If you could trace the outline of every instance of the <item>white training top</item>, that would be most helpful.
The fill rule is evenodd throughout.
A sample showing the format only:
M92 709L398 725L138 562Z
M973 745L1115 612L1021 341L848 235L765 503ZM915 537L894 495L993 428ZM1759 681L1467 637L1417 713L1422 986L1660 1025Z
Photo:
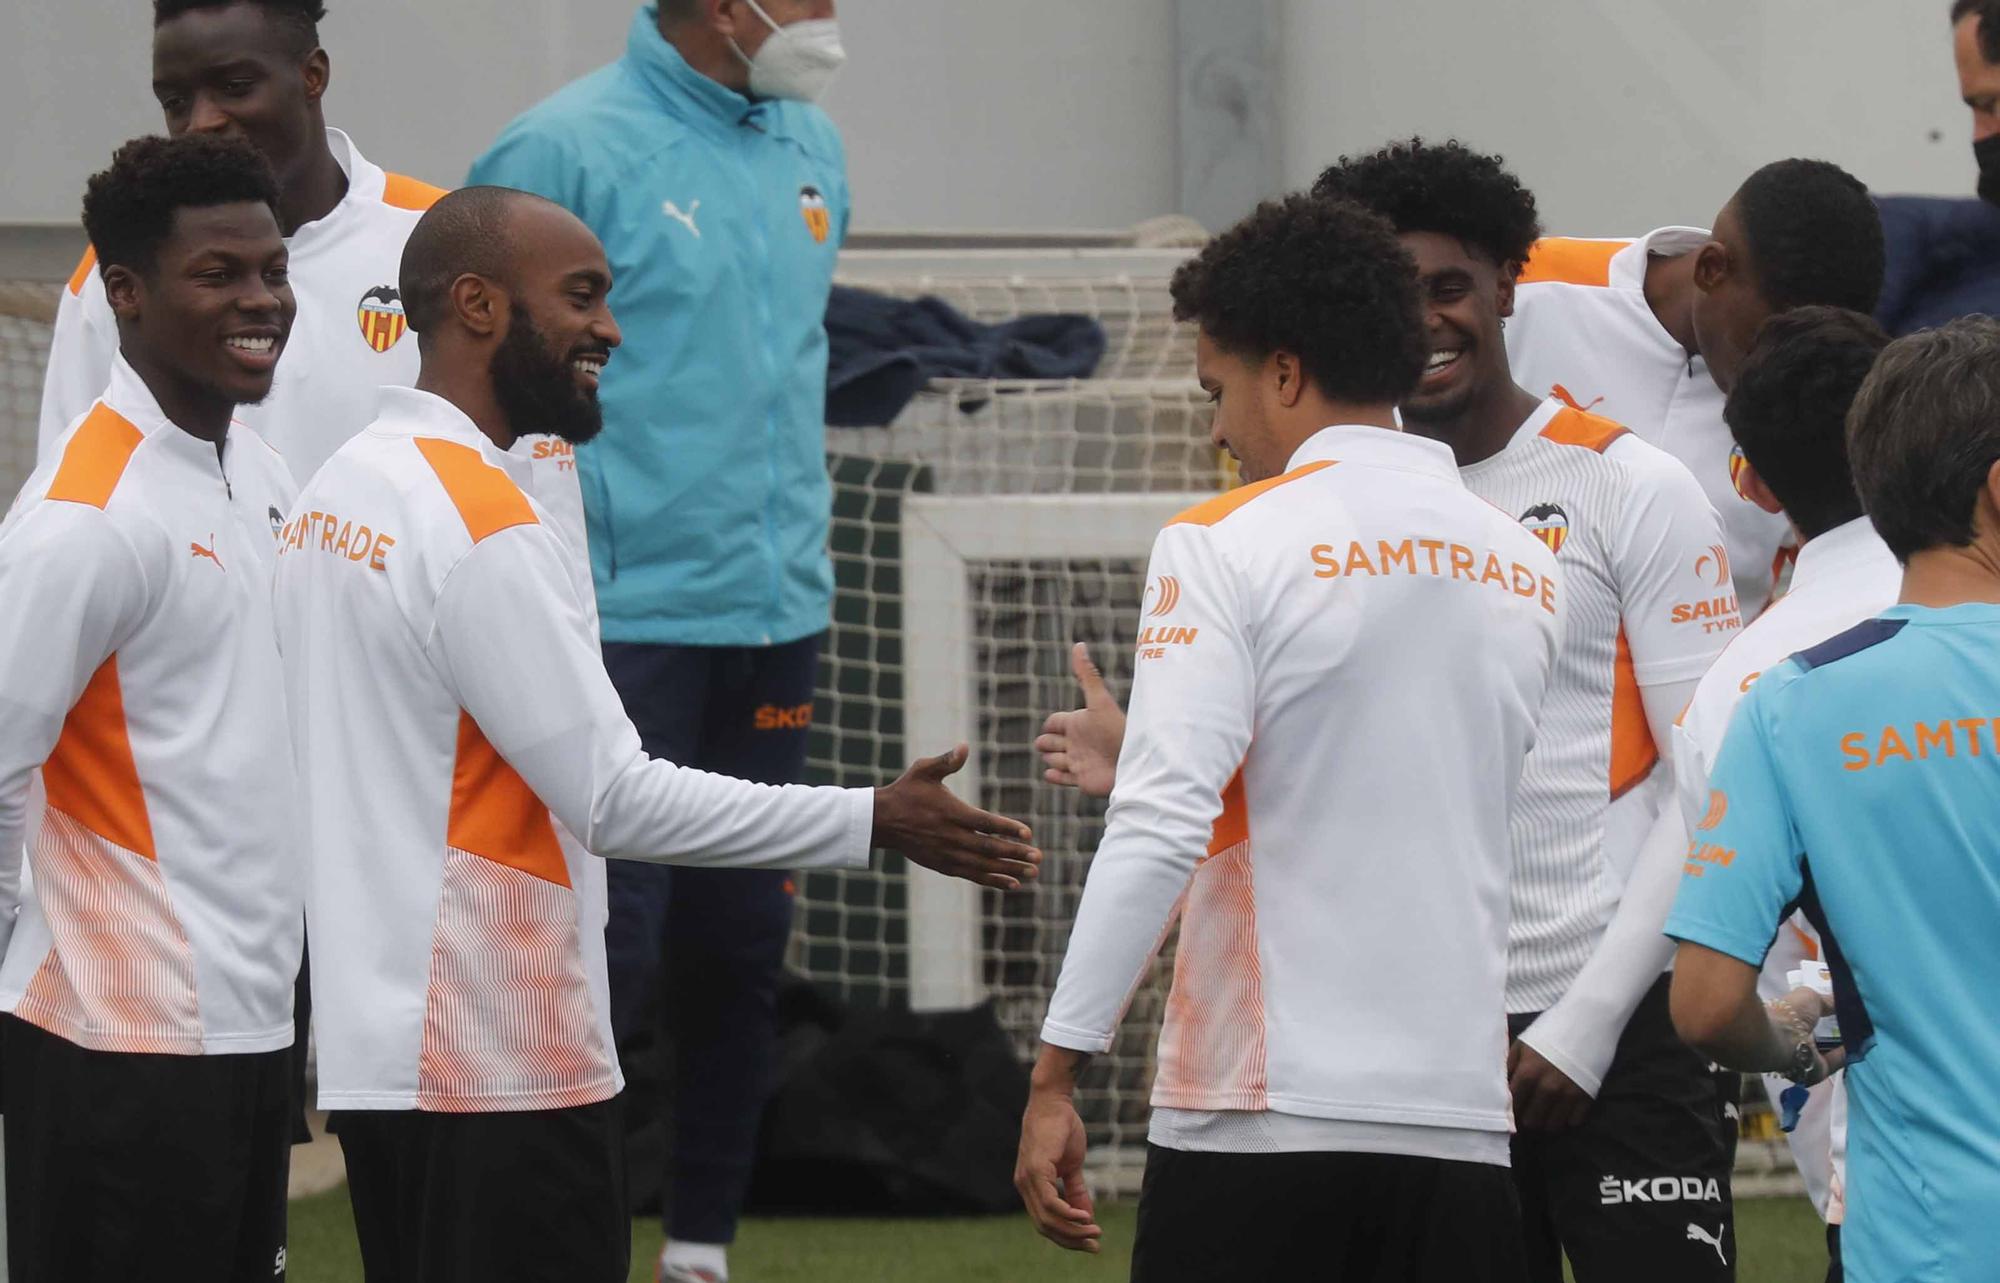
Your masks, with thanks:
M1588 960L1613 913L1639 844L1669 793L1665 772L1654 773L1667 730L1664 713L1656 742L1640 688L1699 679L1740 626L1717 517L1685 466L1612 421L1546 400L1498 454L1460 470L1468 489L1520 521L1555 551L1566 599L1563 641L1512 820L1514 870L1506 1011L1541 1012L1556 1002Z
M221 451L168 422L144 381L118 357L101 400L58 438L0 527L0 971L0 1009L90 1050L184 1055L263 1052L290 1046L302 909L282 682L271 632L270 576L280 521L295 491L284 465L253 431L233 426Z
M1504 996L1509 810L1556 651L1560 625L1555 559L1511 517L1467 492L1446 446L1380 428L1341 425L1318 432L1296 452L1285 475L1224 494L1181 515L1158 536L1117 783L1042 1036L1049 1044L1097 1053L1109 1049L1124 1007L1181 903L1180 935L1152 1099L1155 1110L1257 1111L1403 1127L1507 1132Z
M456 406L423 391L384 389L381 418L339 450L302 493L281 534L275 600L307 836L307 899L322 1108L502 1111L567 1107L608 1099L622 1087L610 1029L603 946L606 904L600 855L721 866L796 868L865 866L872 834L873 790L754 785L647 758L601 663L583 554L527 490L531 461L499 451Z
M259 405L238 407L238 420L256 429L283 456L296 479L307 480L338 447L375 417L378 387L412 385L418 370L417 338L407 334L398 285L403 246L422 215L443 193L442 189L384 171L361 156L344 132L328 129L328 145L349 180L345 196L327 216L299 227L287 240L297 315L279 362L271 394ZM46 460L54 437L84 412L105 385L119 340L93 250L84 255L60 300L44 386L40 425L40 456Z
M1516 309L1505 336L1513 373L1521 386L1615 420L1687 465L1721 519L1734 580L1745 619L1754 618L1770 599L1793 540L1788 522L1741 497L1735 487L1736 449L1722 412L1726 399L1700 358L1692 358L1659 323L1643 295L1648 256L1672 257L1697 250L1711 238L1707 230L1669 226L1634 241L1547 238L1537 243L1516 290Z
M1674 777L1687 832L1698 835L1713 799L1708 780L1737 704L1763 671L1876 615L1896 602L1901 590L1902 568L1865 516L1821 534L1801 547L1789 590L1730 644L1701 683L1676 729ZM1788 1137L1809 1194L1824 1218L1838 1222L1843 1215L1843 1128L1834 1125L1844 1109L1842 1080L1838 1077L1815 1088L1799 1128ZM1778 934L1760 975L1759 992L1768 1001L1792 990L1786 974L1818 955L1817 935L1797 913ZM1766 1078L1773 1095L1788 1084ZM1702 866L1690 860L1686 874L1697 877Z

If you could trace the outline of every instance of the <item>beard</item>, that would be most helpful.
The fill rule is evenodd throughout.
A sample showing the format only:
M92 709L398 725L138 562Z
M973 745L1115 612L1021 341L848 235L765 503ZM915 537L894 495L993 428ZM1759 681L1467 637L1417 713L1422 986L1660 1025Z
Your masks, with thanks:
M579 388L571 362L578 356L602 353L603 347L591 344L563 354L552 351L549 339L517 304L510 309L509 332L494 352L489 365L496 398L517 436L549 434L580 445L599 435L603 426L601 405L595 392Z

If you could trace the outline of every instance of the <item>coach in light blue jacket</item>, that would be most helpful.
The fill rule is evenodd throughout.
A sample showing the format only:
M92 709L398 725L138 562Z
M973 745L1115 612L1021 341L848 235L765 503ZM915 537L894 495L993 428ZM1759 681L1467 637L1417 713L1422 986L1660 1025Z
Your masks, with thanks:
M652 755L743 777L783 783L802 775L818 651L831 612L830 489L825 463L826 301L850 211L842 139L814 100L843 59L832 0L661 0L637 12L623 58L569 85L513 121L472 169L469 181L529 189L580 215L605 244L615 276L612 305L626 338L602 376L603 435L577 453L607 665ZM667 1279L721 1276L775 1051L769 1006L791 913L783 874L678 870L613 862L608 946L615 1023L622 1045L636 1030L656 980L663 932L674 972L700 975L695 1027L683 1029Z

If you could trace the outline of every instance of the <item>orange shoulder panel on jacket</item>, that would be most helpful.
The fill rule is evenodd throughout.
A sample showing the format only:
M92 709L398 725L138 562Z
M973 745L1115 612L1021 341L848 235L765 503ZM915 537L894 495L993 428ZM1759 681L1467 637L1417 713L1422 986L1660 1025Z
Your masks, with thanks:
M441 482L465 524L474 544L493 534L515 526L539 523L525 494L506 473L486 462L477 450L469 446L436 438L418 437L414 443Z
M79 296L89 276L96 266L97 258L94 246L89 246L82 257L67 284L68 292L73 296Z
M81 503L102 509L107 505L143 435L135 425L99 401L70 438L46 496L49 500Z
M385 183L382 197L383 203L399 208L416 211L426 211L446 194L446 190L404 175L389 173L385 175Z
M553 884L569 887L572 881L548 810L521 776L498 754L470 714L461 710L447 838L448 846L516 869Z
M1170 521L1168 525L1187 524L1213 526L1262 495L1280 486L1334 465L1334 460L1323 460L1309 463L1282 475L1233 489L1181 512Z
M1633 242L1625 240L1593 240L1570 238L1543 238L1536 242L1518 280L1519 284L1553 282L1602 287L1610 284L1610 265L1613 258Z
M1628 433L1628 429L1613 421L1566 405L1562 410L1558 411L1540 433L1543 437L1561 444L1584 447L1602 453L1615 441Z

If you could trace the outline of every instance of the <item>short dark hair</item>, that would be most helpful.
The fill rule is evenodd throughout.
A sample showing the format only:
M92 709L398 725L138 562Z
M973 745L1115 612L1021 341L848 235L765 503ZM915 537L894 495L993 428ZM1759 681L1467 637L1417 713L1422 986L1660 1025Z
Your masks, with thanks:
M1885 270L1885 248L1880 216L1864 184L1834 164L1819 160L1786 159L1763 166L1745 181L1733 198L1746 239L1757 291L1775 311L1806 305L1827 305L1871 314L1879 301Z
M1293 352L1324 396L1356 404L1398 403L1416 386L1428 357L1429 344L1419 309L1415 266L1387 221L1355 204L1297 194L1263 204L1175 271L1170 287L1176 320L1196 322L1214 343L1235 355L1262 358L1280 350Z
M664 26L673 26L686 22L699 16L701 12L701 0L659 0L658 8L660 17L660 23Z
M1475 152L1455 140L1431 145L1418 136L1360 157L1343 156L1321 174L1311 190L1316 197L1348 199L1385 217L1398 232L1430 232L1454 237L1504 268L1522 265L1541 232L1535 198L1503 164L1503 157Z
M1846 422L1856 394L1889 338L1871 317L1845 309L1811 306L1774 314L1764 323L1734 382L1723 415L1744 456L1768 486L1807 540L1863 515L1847 457Z
M1955 0L1951 12L1951 24L1955 27L1968 15L1977 15L1979 19L1977 34L1981 55L1990 63L2000 63L2000 0Z
M220 8L237 3L253 4L264 10L274 19L292 30L299 53L304 54L319 46L317 24L326 17L326 7L318 0L153 0L154 22L157 27L192 10L207 8Z
M89 178L83 200L82 220L102 272L119 265L149 277L156 269L158 251L171 234L178 210L250 202L276 207L279 190L266 159L246 142L220 136L189 133L172 139L150 135L129 141L116 151L108 168Z
M1859 494L1880 535L1901 561L1933 547L1962 547L1972 543L1977 500L2000 453L2000 321L1984 316L1970 316L1895 340L1883 350L1857 396L1847 424L1848 449Z
M518 202L544 200L530 193L500 186L470 186L448 193L435 202L416 224L404 248L399 269L399 289L408 327L423 337L447 312L450 287L461 277L469 273L505 283L509 279L513 243L508 227L510 209Z

